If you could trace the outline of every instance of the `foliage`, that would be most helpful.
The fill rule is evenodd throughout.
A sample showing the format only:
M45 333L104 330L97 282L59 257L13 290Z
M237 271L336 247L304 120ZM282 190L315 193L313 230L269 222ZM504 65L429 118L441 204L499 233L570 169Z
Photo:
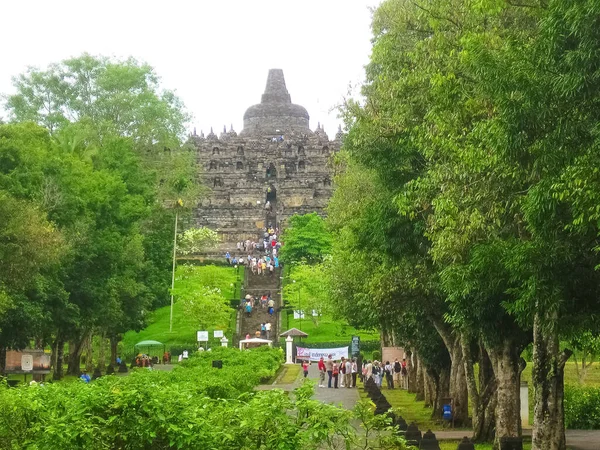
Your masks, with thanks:
M202 252L214 247L215 247L218 242L218 233L205 227L200 227L198 228L190 228L181 233L178 239L177 252L181 255L188 255Z
M289 220L286 228L281 236L281 240L284 244L281 249L280 256L281 261L287 264L295 264L303 262L309 264L315 264L321 262L325 256L329 253L331 245L331 238L326 228L324 220L316 213L292 216Z
M360 402L353 412L312 400L313 386L308 382L295 391L294 398L279 390L252 392L253 386L265 375L272 376L282 361L282 351L264 348L242 352L232 349L220 349L195 355L172 372L150 372L144 369L136 370L127 377L107 376L88 384L79 382L49 384L10 389L0 385L0 400L4 407L0 411L0 446L7 449L38 448L68 449L73 448L103 449L108 448L145 449L185 448L190 449L224 448L250 449L331 449L343 447L349 449L406 449L405 441L394 433L388 419L373 415L371 402ZM211 368L212 359L223 360L223 369ZM359 432L353 426L353 419L358 419L363 431Z
M161 307L147 315L146 320L147 326L138 332L131 330L124 334L121 349L121 355L130 354L135 344L143 340L156 340L166 344L168 350L174 348L173 346L185 346L188 350L196 347L196 334L199 324L193 317L187 314L183 304L176 296L173 311L173 333L169 332L170 306ZM219 289L222 297L228 299L234 297L234 289L239 282L236 270L231 266L216 266L212 265L194 266L178 266L176 282L176 288L180 286L185 290L193 292L193 285L201 289ZM222 329L231 340L234 331L228 326L224 328L218 328L216 322L202 329L210 331L210 337L214 329Z
M284 297L293 305L294 309L301 309L306 312L304 317L308 316L312 321L317 328L323 315L330 315L332 312L330 303L328 299L324 276L324 269L323 265L318 263L312 264L300 263L292 266L288 273L288 281L284 286ZM317 313L317 315L313 315L313 311Z
M570 385L565 386L565 387L565 426L569 429L600 429L600 387L581 387Z
M17 93L8 97L6 106L13 121L34 121L54 133L73 121L78 123L86 138L92 137L96 142L101 142L105 136L117 135L130 137L141 148L159 148L177 146L184 130L183 126L187 118L180 101L173 92L159 89L159 79L153 68L132 58L122 61L85 54L78 57L65 60L57 64L52 64L45 70L33 68L15 78L14 83Z

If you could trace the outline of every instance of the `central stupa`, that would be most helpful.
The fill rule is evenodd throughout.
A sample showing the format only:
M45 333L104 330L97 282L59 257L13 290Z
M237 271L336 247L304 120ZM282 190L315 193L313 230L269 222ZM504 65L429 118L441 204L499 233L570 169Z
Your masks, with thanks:
M286 87L283 71L282 69L270 69L268 75L266 87L261 99L261 103L252 106L247 109L244 115L244 128L241 134L246 134L281 135L292 132L305 132L309 131L309 115L307 111L304 107L292 103L290 95Z

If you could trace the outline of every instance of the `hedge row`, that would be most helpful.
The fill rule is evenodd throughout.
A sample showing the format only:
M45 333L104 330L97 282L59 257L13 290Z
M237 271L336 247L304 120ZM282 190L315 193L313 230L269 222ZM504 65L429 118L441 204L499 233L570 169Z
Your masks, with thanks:
M565 424L568 429L600 429L600 388L596 387L581 387L566 385L564 401L565 409Z

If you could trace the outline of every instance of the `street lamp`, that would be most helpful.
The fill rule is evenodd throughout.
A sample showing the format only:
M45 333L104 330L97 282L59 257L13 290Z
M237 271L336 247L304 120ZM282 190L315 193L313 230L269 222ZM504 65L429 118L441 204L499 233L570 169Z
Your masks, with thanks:
M300 332L302 329L302 319L303 313L301 308L300 295L299 285L296 289L298 305L299 315L299 326ZM296 280L293 280L293 283L296 283Z

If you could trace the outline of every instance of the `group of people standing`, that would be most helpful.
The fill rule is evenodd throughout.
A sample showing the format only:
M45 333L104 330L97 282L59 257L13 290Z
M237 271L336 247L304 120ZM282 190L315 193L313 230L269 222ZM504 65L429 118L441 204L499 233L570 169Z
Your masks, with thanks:
M328 388L336 388L340 387L351 388L356 388L356 381L358 373L358 366L356 358L349 358L341 357L340 361L333 360L333 355L329 355L326 361L322 356L318 362L319 378L319 387L325 387L325 377L328 376ZM308 365L304 366L307 362L303 363L304 375L306 377L308 373Z
M228 264L233 265L246 265L250 267L253 274L274 274L274 270L280 266L278 256L278 252L282 244L278 240L279 229L270 226L263 228L263 239L262 243L258 243L248 240L236 242L237 252L248 252L247 257L231 255L229 251L225 253L225 258ZM255 250L266 253L263 256L253 256L252 254Z
M385 364L376 360L372 362L368 361L364 362L362 373L365 381L371 377L377 386L382 387L383 380L385 377L388 390L389 389L394 389L395 386L401 389L408 389L408 375L406 359L404 358L400 363L397 357L392 364L391 362L386 360Z

